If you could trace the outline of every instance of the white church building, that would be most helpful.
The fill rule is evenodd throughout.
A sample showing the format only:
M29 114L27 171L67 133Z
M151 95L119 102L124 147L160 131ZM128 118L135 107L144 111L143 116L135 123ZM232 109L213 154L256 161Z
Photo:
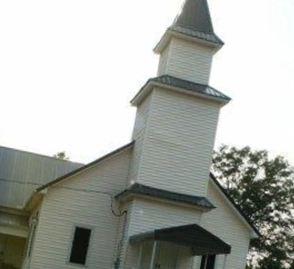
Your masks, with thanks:
M35 269L74 269L78 268L99 269L245 269L250 240L259 236L259 232L229 196L210 172L214 144L220 109L230 101L229 97L208 85L213 57L224 44L214 32L208 7L207 0L186 0L180 14L166 31L154 50L160 57L157 77L149 79L130 102L138 109L131 142L87 165L80 164L8 148L0 147L0 268Z

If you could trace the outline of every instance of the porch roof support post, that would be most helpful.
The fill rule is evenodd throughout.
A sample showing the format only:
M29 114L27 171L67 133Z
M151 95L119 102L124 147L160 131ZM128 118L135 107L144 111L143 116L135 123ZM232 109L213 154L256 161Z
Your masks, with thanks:
M227 253L224 258L223 269L226 269L227 257Z
M153 245L152 254L150 262L150 269L155 269L156 253L157 253L158 243L157 241L154 241Z
M223 263L224 259L222 255L216 255L215 260L215 268L218 269L223 269Z
M138 260L137 265L137 269L140 269L142 260L143 250L143 243L141 243L140 246Z
M205 255L205 259L204 268L206 269L208 260L208 255Z

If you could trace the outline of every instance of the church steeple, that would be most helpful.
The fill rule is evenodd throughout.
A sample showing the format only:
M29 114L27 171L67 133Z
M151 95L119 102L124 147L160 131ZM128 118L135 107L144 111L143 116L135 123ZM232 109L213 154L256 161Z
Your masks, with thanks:
M223 41L215 34L207 0L185 0L183 7L180 14L176 18L173 24L169 27L164 35L156 47L155 50L156 53L160 53L172 35L182 35L182 37L193 39L196 41L201 42L201 41L211 45L218 49L224 45Z
M214 32L206 0L186 0L181 13L167 30L155 50L160 56L158 72L158 77L148 80L132 101L132 104L138 108L133 135L135 141L134 158L130 171L130 181L160 189L192 195L206 196L212 154L219 112L222 106L229 102L230 98L209 86L210 72L213 56L223 44Z
M160 55L160 61L158 71L158 75L169 75L189 81L207 85L209 81L210 72L213 55L225 44L222 41L214 32L213 26L208 5L207 0L186 0L184 4L181 12L172 25L167 30L155 48L155 52Z

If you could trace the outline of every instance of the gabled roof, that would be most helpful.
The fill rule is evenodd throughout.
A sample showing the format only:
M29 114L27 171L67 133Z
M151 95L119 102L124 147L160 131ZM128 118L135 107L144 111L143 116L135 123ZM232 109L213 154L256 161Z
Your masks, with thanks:
M157 198L171 201L179 203L182 203L199 207L205 210L210 210L215 208L215 206L205 197L195 196L167 191L168 190L158 189L153 187L147 186L141 184L135 183L125 190L115 196L116 199L121 200L126 199L131 196L136 195L140 195L146 197Z
M195 95L210 99L220 103L225 104L229 102L231 98L217 90L213 88L208 85L201 84L185 80L168 75L164 75L149 79L145 85L141 89L131 102L133 105L137 105L141 103L141 102L155 86L171 89L183 91L189 94Z
M59 177L84 165L83 164L62 160L47 156L29 152L11 148L0 146L0 206L15 208L21 208L26 200L29 198L32 193L37 187L47 183L54 178Z
M29 211L33 208L36 201L39 202L40 198L42 195L42 191L46 191L46 189L55 185L62 182L62 181L66 180L71 177L76 175L107 159L127 149L132 148L134 141L131 142L113 151L106 155L105 155L98 159L88 164L78 168L64 175L54 179L47 183L37 188L31 196L27 199L26 203L23 208L24 210Z
M134 141L131 142L115 150L92 162L77 169L54 180L36 189L36 192L39 192L60 182L85 170L103 161L108 158L125 150L132 147L134 143Z

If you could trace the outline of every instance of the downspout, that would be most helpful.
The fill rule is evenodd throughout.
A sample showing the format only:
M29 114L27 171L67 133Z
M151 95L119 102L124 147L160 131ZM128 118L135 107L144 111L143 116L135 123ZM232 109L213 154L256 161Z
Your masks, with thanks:
M117 247L117 255L114 266L114 269L120 269L121 267L121 257L123 253L123 248L125 240L126 230L127 222L127 211L125 211L126 213L124 216L123 224L122 235Z
M123 221L122 234L121 238L119 241L117 246L116 257L114 264L114 269L120 269L121 267L121 258L123 250L123 246L124 244L126 231L127 221L127 215L128 211L127 210L121 211L123 212L116 213L113 208L114 199L115 198L111 197L111 209L112 213L114 216L119 218L124 217Z
M34 217L33 216L30 222L30 229L29 233L27 246L26 251L23 268L26 269L30 269L31 267L31 257L33 245L34 240L35 236L36 229L38 224L38 222L39 218L38 213L38 211Z

